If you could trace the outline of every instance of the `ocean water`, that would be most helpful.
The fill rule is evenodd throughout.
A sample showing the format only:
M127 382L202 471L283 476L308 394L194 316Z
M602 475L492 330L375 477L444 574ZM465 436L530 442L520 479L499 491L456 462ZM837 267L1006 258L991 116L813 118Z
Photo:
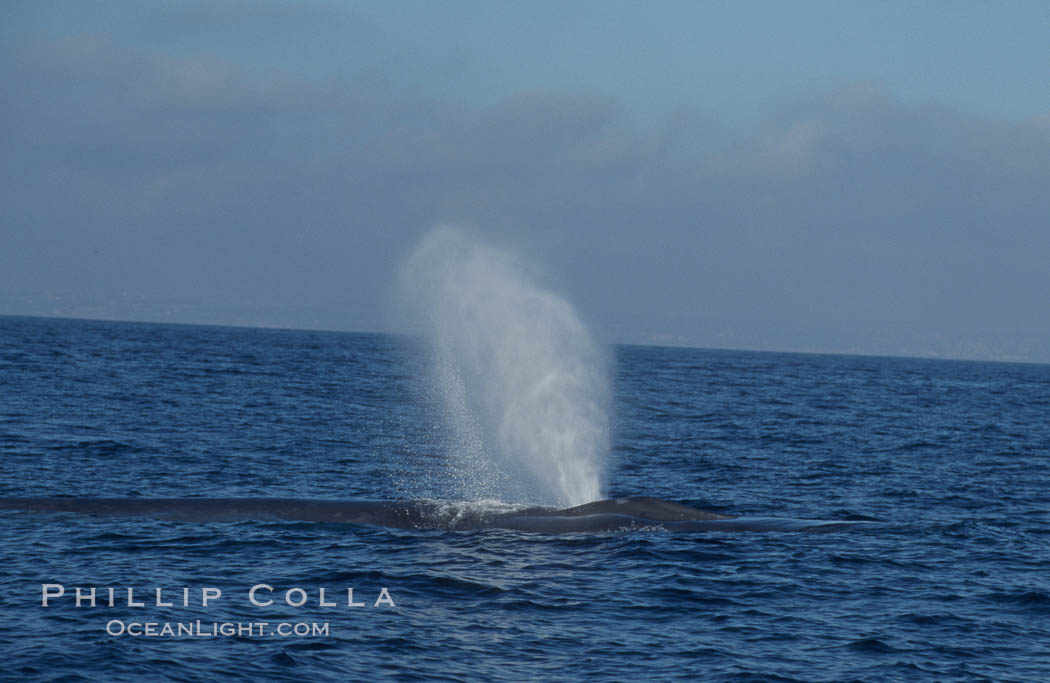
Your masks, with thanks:
M0 677L11 680L611 680L648 679L816 681L1050 680L1050 366L616 346L612 355L612 433L606 496L649 495L733 515L875 521L858 528L825 534L638 531L549 535L502 530L446 531L295 522L187 523L56 514L0 513ZM449 497L451 437L427 380L425 353L414 340L377 335L137 324L0 317L0 496L283 497L369 499ZM197 624L196 635L130 635L147 624ZM44 584L61 585L65 594L42 606ZM288 636L243 627L263 622L292 630ZM241 625L240 635L199 635L226 624ZM85 599L89 587L97 587L94 608Z

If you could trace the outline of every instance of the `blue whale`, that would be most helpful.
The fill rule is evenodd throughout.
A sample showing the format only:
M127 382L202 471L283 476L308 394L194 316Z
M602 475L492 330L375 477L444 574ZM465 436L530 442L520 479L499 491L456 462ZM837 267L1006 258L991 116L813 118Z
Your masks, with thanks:
M0 510L40 513L61 513L155 519L185 522L290 521L359 524L398 528L462 530L492 528L544 533L599 532L653 529L676 531L787 531L822 532L843 530L865 522L727 516L651 497L633 497L603 500L568 508L516 506L512 509L494 508L467 502L428 500L377 501L373 500L325 500L282 498L106 498L38 497L34 498L0 498Z

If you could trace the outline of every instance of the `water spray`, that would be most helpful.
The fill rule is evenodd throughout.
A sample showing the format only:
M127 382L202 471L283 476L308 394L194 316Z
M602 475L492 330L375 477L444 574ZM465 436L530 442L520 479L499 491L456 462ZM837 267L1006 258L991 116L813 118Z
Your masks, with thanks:
M431 375L456 441L449 460L458 495L476 500L489 499L559 505L577 505L601 498L605 462L609 447L608 402L609 388L603 355L572 307L563 298L534 284L509 252L479 243L460 230L443 226L427 234L408 261L402 273L403 283L425 320L433 354Z

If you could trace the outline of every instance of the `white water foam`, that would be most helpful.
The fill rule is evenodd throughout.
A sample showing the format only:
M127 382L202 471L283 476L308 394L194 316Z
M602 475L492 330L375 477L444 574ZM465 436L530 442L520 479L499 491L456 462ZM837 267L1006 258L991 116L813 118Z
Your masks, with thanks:
M403 269L402 282L427 324L433 347L433 379L456 440L450 460L459 496L476 500L496 499L569 506L602 499L603 466L609 449L608 384L603 355L571 306L564 299L533 284L510 253L479 243L457 228L442 227L426 235Z

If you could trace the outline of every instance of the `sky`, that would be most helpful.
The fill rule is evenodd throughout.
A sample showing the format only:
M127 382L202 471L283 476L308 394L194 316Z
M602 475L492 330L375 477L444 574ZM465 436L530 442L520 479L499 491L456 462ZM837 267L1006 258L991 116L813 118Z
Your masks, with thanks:
M389 310L398 269L426 233L437 225L455 225L534 264L540 283L570 299L602 342L1050 362L1050 4L1043 2L504 2L207 0L112 2L5 0L0 7L0 314L369 331L404 331L407 323Z

